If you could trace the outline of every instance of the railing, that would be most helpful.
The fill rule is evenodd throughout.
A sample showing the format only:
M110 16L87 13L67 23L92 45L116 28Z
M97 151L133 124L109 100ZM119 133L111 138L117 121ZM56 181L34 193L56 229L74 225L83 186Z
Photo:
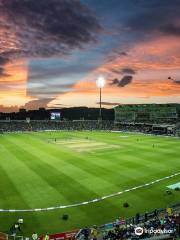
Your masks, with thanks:
M8 240L23 240L24 238L24 237L25 236L21 236L14 234L12 235L8 235ZM26 238L24 239L28 239L27 240L30 238Z

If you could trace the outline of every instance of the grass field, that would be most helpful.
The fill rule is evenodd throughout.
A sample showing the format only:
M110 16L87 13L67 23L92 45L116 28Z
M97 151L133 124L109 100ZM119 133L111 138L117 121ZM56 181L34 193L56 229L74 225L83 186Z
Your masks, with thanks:
M13 133L0 135L0 209L19 209L42 208L50 207L60 205L66 205L86 201L133 187L176 173L180 171L180 139L155 136L147 136L139 134L122 133L102 132L39 132L37 133ZM8 231L10 226L19 218L23 218L24 222L23 231L25 235L30 235L34 231L41 233L52 233L75 229L83 226L106 223L116 219L118 217L127 217L132 216L138 212L142 213L157 208L166 207L170 204L180 202L180 193L175 191L170 195L165 194L168 185L174 184L180 181L180 175L176 177L133 191L95 203L88 205L46 212L14 213L4 212L0 213L0 231ZM62 214L68 214L70 218L66 221L62 220ZM130 208L123 208L124 201L130 204Z

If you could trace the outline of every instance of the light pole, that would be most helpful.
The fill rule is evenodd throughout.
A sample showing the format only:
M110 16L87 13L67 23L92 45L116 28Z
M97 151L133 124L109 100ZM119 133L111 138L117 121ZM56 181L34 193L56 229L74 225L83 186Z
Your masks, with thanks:
M102 103L102 89L105 85L105 78L102 76L98 77L98 78L96 82L96 84L100 91L100 95L99 98L100 96L99 101L99 120L102 120L102 111L101 107Z

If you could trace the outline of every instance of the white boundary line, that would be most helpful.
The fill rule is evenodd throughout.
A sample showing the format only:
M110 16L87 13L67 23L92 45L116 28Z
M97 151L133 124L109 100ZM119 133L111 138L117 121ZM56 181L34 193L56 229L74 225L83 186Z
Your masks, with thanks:
M53 207L43 208L25 209L0 209L0 212L8 212L12 213L17 212L32 212L49 211L58 209L62 209L76 207L84 205L87 205L93 203L99 202L112 197L124 194L124 193L132 191L149 186L153 185L157 183L165 180L171 178L175 177L179 175L180 175L180 172L177 172L177 173L161 178L145 184L133 187L119 192L114 193L109 195L103 196L99 198L87 201L73 204L67 205L61 205Z

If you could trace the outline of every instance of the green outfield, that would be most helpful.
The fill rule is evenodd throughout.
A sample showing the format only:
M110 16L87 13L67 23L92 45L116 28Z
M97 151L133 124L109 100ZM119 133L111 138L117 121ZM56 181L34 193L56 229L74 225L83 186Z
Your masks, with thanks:
M12 133L0 135L0 209L21 209L44 208L62 205L67 205L87 201L147 183L157 179L165 177L175 173L180 172L180 139L167 137L151 136L142 135L142 134L102 132L34 132L30 133ZM156 184L122 194L99 202L72 208L67 208L44 212L30 212L24 213L4 212L0 212L0 232L7 232L12 224L19 218L24 218L23 233L28 236L34 231L43 234L47 232L52 233L79 228L87 225L88 226L110 222L118 217L128 217L132 216L138 212L143 213L158 208L166 207L174 203L180 202L180 192L173 190L173 194L169 195L165 194L168 186L180 182L180 175L170 179L166 179ZM62 214L68 214L70 218L66 221L62 220ZM123 208L123 202L129 202L130 208Z

